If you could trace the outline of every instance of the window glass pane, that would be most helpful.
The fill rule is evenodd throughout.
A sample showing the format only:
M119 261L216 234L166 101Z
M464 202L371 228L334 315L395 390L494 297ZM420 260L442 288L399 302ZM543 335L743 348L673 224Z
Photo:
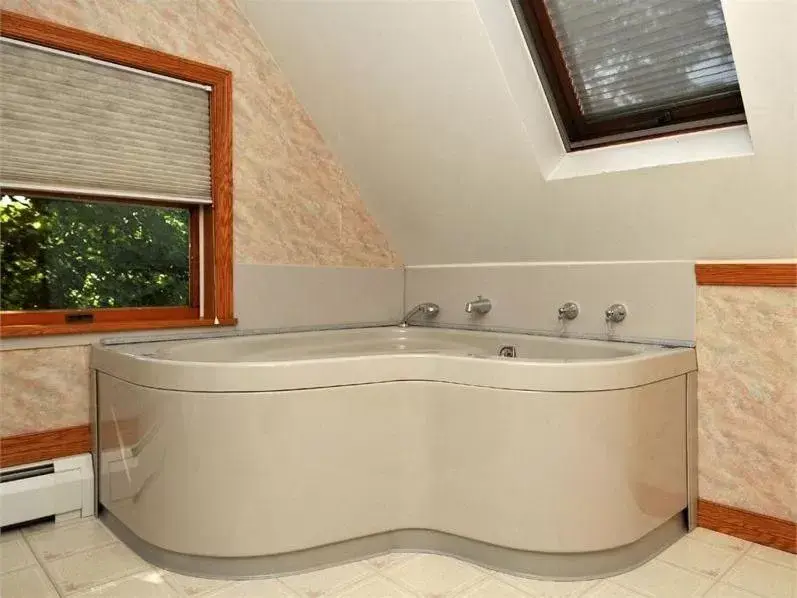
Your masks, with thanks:
M3 310L16 310L164 306L185 306L189 304L189 210L185 209L103 202L83 202L49 198L2 195L0 202L0 269L0 305Z
M562 54L583 114L587 121L607 118L657 108L663 109L698 100L726 97L739 91L738 83L720 0L605 0L601 2L584 2L580 0L545 0Z

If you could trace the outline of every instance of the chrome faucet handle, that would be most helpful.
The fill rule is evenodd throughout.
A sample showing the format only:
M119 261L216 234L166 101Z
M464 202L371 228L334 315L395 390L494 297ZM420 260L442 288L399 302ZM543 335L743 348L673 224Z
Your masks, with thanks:
M579 307L577 303L573 302L567 302L558 307L558 318L561 320L574 320L579 314Z
M490 300L479 295L475 300L470 301L465 304L465 312L470 314L473 313L481 315L487 314L491 309L492 305Z
M617 303L619 304L613 304L606 309L605 314L605 318L607 322L616 323L622 322L626 318L627 314L627 309L625 305Z

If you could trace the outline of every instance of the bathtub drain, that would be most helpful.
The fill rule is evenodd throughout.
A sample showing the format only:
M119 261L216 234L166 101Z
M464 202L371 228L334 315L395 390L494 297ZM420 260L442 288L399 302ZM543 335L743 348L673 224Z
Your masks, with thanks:
M500 347L498 351L498 355L502 357L517 358L517 347L512 345L506 345Z

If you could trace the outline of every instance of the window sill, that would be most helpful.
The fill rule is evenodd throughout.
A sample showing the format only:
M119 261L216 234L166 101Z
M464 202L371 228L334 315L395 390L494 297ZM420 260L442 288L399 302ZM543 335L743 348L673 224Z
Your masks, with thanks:
M121 322L101 322L82 324L34 325L14 325L0 327L0 338L27 337L37 337L53 335L66 335L148 330L157 330L166 329L229 326L234 326L238 323L236 318L222 320L218 323L211 319L167 320L140 320Z
M747 124L722 128L675 135L577 151L564 155L546 177L548 181L560 180L609 173L635 170L659 166L699 162L718 159L740 157L753 155L753 148Z

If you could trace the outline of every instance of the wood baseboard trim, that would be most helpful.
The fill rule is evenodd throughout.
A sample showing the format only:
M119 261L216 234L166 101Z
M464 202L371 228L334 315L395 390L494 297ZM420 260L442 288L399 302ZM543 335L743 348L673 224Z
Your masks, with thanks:
M91 452L92 448L90 426L86 424L75 426L0 438L0 467L9 467Z
M746 264L740 263L736 264L696 264L695 271L697 284L707 286L746 286L769 287L797 287L797 263Z
M698 503L698 509L697 522L698 526L773 548L797 554L797 523L724 505L700 499Z

